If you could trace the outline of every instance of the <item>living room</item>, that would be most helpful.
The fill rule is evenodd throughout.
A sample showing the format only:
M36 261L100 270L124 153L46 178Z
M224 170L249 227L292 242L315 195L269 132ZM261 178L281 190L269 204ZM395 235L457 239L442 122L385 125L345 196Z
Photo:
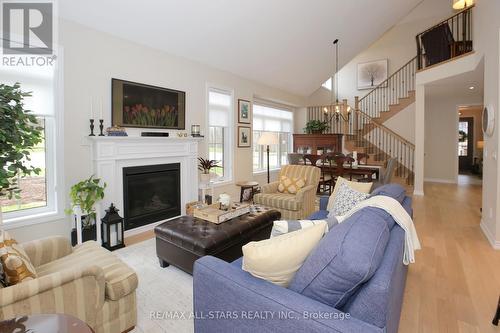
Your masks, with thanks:
M496 331L492 322L498 302L500 232L497 151L499 137L495 129L500 92L498 2L491 0L416 0L350 3L263 1L201 3L197 1L148 2L139 4L129 1L63 1L2 1L3 56L0 68L2 100L0 199L0 332L13 332L15 326L56 332L56 321L71 323L88 332L352 331L397 332L457 330ZM319 275L306 286L308 275L336 253L330 244L350 235L365 246L347 248L328 269L333 285ZM465 141L459 119L474 109L474 140ZM362 261L382 245L377 262ZM464 156L472 159L462 173L458 167ZM352 284L353 276L369 276ZM357 17L355 28L350 20L337 18ZM372 238L379 232L383 245ZM78 332L62 326L61 331Z

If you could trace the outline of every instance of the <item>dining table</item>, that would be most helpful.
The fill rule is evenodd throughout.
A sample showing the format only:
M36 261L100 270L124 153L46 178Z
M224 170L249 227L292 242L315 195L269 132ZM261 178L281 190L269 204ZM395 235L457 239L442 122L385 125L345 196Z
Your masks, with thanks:
M377 165L360 164L351 168L350 165L344 165L343 171L343 175L339 176L365 176L363 177L373 180L371 181L379 180L381 167ZM335 172L338 171L338 167L334 165L331 166L327 165L321 165L320 168L324 171L331 172L331 171Z

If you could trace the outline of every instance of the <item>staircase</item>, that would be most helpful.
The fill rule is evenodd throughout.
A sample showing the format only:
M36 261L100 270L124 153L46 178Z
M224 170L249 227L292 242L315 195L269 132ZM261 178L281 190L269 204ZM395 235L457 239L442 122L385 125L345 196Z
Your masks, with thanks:
M398 162L395 175L401 179L395 181L412 186L414 178L414 154L415 148L414 144L382 124L415 102L415 76L417 68L417 58L415 57L361 99L356 98L354 110L349 116L347 121L339 118L330 120L330 132L341 133L345 135L344 148L350 152L355 151L368 154L370 164L383 166L389 158L396 158ZM331 106L308 107L308 120L320 120L323 115L322 110Z

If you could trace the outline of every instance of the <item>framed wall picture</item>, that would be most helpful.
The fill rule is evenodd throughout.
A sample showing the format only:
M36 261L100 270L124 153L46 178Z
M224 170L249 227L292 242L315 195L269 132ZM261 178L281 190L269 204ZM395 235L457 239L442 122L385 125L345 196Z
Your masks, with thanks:
M241 148L247 148L251 147L252 142L251 137L251 127L242 126L238 126L238 147Z
M388 59L383 59L385 60L380 60L357 64L357 86L358 90L367 89L372 89L376 87L385 81L388 77Z
M238 121L239 123L250 124L251 122L251 111L252 113L251 106L251 102L246 100L240 99L238 99Z

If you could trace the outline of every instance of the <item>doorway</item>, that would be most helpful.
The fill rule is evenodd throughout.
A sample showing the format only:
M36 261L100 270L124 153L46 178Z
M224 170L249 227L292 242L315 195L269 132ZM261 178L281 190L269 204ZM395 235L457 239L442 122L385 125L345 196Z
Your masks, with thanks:
M460 117L458 127L458 145L459 167L459 173L467 173L472 171L474 159L474 117Z

